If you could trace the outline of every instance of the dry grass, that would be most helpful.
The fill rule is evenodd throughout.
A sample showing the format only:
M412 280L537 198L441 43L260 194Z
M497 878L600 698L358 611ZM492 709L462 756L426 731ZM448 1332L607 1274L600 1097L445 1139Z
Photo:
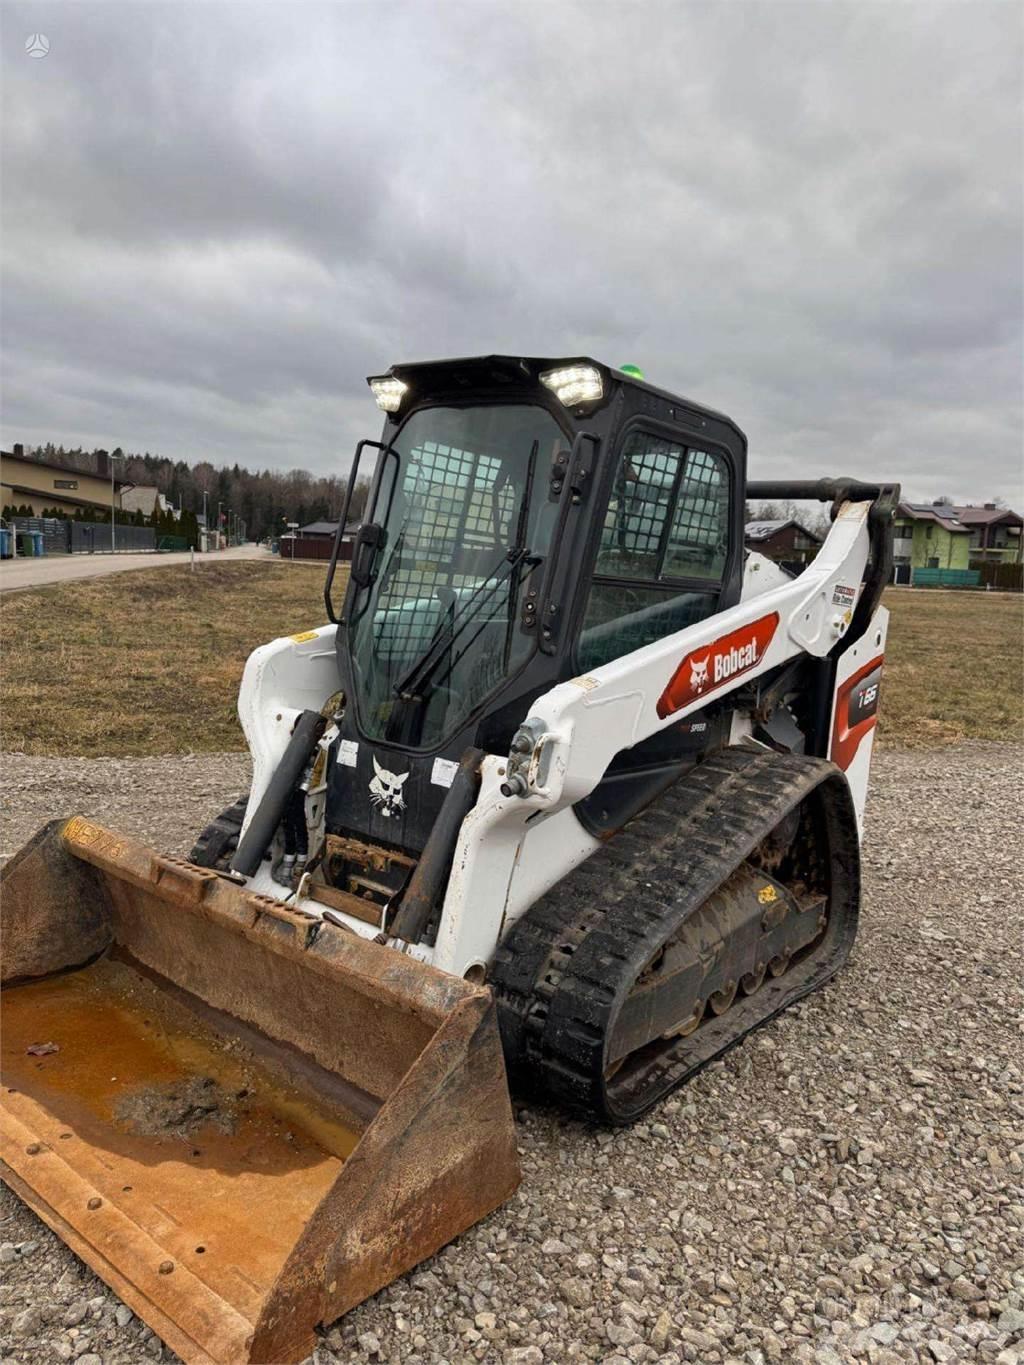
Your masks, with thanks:
M322 623L324 565L204 563L191 575L187 567L132 572L5 596L0 603L2 739L4 749L42 755L154 755L244 748L234 706L244 663L252 648L268 640ZM936 746L963 738L1020 739L1024 730L1024 598L1012 595L895 590L886 595L892 617L880 720L881 740L888 745Z
M322 591L326 565L202 562L192 574L187 566L131 572L6 595L0 601L2 748L41 755L152 755L245 748L234 706L245 660L254 647L278 636L324 623Z
M966 739L1017 740L1024 738L1024 596L1019 594L893 589L884 596L891 618L881 696L879 729L881 742L889 746L930 747Z

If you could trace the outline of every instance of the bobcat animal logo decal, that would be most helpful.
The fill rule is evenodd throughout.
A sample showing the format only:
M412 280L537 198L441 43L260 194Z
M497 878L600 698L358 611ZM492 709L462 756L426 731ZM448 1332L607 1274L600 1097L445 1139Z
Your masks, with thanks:
M708 663L710 655L706 655L702 660L692 660L691 665L690 686L695 692L700 693L708 683Z
M401 790L409 775L409 771L399 775L381 767L373 756L374 775L369 784L370 799L384 817L389 818L396 815L406 807Z

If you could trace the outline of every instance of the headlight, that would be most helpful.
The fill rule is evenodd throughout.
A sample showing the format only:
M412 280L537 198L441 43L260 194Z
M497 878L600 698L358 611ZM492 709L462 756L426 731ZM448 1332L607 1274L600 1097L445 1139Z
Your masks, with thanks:
M540 382L555 394L558 399L567 407L600 400L603 395L603 384L600 371L594 367L586 365L574 365L546 372L540 375Z
M392 376L370 378L369 383L378 406L383 411L389 413L396 413L408 388L406 383Z

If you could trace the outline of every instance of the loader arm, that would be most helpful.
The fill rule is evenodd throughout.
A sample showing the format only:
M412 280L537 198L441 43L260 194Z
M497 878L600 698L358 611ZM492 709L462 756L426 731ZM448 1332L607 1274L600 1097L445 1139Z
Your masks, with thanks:
M530 753L512 753L504 786L533 808L556 810L579 801L594 789L618 750L634 745L777 666L804 654L824 659L848 632L869 555L868 517L870 502L844 502L818 557L799 577L552 689L535 702L522 730L534 739Z
M874 498L841 502L829 534L813 563L798 577L683 630L557 686L536 700L515 738L509 758L486 758L479 801L466 819L460 834L433 958L435 965L460 975L475 961L486 960L489 948L538 893L555 884L601 845L580 827L570 808L596 788L615 755L802 654L824 659L839 647L855 622L858 599L868 594L876 599L883 585L874 581L887 534L873 538L869 524ZM558 821L558 837L551 839L542 883L516 875L527 833L535 840L539 825ZM870 555L873 573L863 582Z

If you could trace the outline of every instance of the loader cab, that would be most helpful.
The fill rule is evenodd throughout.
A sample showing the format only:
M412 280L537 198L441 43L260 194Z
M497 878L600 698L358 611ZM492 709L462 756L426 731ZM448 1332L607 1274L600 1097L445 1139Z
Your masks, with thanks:
M486 357L397 367L370 382L386 420L337 634L339 670L348 703L342 723L345 761L333 763L327 826L419 853L426 840L457 763L469 746L502 753L536 695L737 602L741 581L745 439L728 419L669 395L638 378L582 358ZM692 723L624 754L580 813L595 829L621 821L640 794L637 774L660 774L711 742L708 724Z

